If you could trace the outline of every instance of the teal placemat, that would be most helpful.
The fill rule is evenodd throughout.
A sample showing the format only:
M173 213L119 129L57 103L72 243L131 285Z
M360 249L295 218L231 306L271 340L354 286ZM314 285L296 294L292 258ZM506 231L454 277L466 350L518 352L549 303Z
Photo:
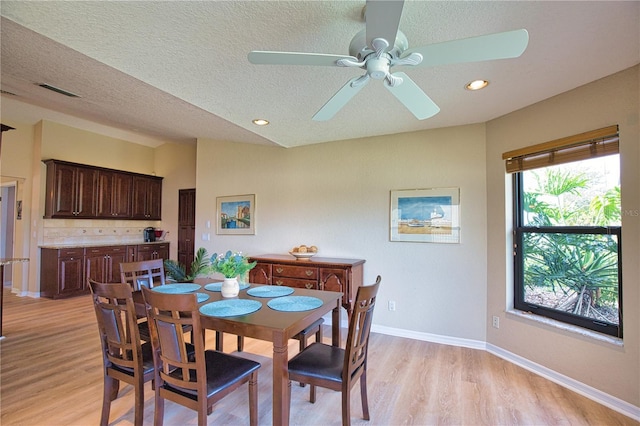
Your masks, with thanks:
M273 299L268 301L267 305L274 310L291 312L312 310L322 306L323 303L321 299L315 297L303 296L286 296Z
M215 283L211 283L204 286L205 289L211 291L215 291L220 292L221 290L222 282L217 282ZM246 283L240 283L239 286L239 290L244 290L250 287L250 285Z
M197 301L198 303L202 303L209 299L210 296L208 294L199 292L195 294L197 295Z
M267 286L254 287L247 291L247 294L256 297L269 298L285 296L290 294L294 292L293 288L285 286L277 286L265 285Z
M231 299L227 300L223 300L209 303L200 307L200 312L204 315L219 317L225 317L245 315L256 311L260 309L262 305L259 301L243 299Z
M188 293L193 292L200 289L202 287L198 284L186 283L176 283L174 284L169 284L157 286L152 289L154 291L159 293L180 294Z

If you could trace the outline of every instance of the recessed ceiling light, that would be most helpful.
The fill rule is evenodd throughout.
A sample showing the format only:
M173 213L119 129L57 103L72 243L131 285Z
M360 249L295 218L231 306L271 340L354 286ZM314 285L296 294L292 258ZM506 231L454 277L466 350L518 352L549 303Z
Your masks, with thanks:
M465 85L465 89L473 91L482 89L488 86L489 82L485 80L475 80Z
M256 125L261 126L265 126L269 124L269 121L265 119L255 119L251 121Z

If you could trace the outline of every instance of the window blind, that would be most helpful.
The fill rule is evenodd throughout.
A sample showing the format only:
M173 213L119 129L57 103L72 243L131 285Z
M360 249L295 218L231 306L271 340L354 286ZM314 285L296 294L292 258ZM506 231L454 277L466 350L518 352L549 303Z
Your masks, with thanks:
M544 167L619 153L618 125L611 126L539 144L503 153L502 157L506 162L506 172L512 173Z

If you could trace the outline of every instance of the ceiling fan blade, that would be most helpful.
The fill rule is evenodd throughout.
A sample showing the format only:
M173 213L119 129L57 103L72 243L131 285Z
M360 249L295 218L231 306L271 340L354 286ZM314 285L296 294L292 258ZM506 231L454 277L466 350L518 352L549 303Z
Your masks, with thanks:
M313 121L325 121L330 119L343 107L347 104L349 100L353 97L365 86L368 79L363 80L359 77L354 77L347 82L333 97L326 102L323 106L313 117ZM360 84L351 85L358 80L361 80Z
M373 48L372 40L376 38L384 38L389 44L390 48L393 48L395 41L403 8L404 0L367 0L365 10L366 32L366 42L368 47Z
M406 50L399 58L404 58L413 53L420 53L423 57L423 61L417 66L433 66L469 62L476 62L489 60L513 58L519 57L526 49L529 39L528 32L524 29L510 31L438 43Z
M346 55L339 55L312 53L294 52L260 51L251 51L248 55L249 62L256 64L279 65L301 65L324 66L336 66L336 61L340 59L349 59L357 62L357 58Z
M417 119L422 120L433 116L439 112L440 108L404 73L400 72L392 73L393 77L402 78L402 83L391 86L385 79L385 86Z

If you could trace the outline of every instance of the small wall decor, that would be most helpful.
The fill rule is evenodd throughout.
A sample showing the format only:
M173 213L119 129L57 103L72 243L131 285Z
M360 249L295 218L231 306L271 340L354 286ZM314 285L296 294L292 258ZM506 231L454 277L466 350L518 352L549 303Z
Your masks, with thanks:
M255 235L255 194L244 195L217 197L216 234L222 234Z
M390 199L390 241L445 243L460 243L459 188L432 188L430 189L392 190Z

